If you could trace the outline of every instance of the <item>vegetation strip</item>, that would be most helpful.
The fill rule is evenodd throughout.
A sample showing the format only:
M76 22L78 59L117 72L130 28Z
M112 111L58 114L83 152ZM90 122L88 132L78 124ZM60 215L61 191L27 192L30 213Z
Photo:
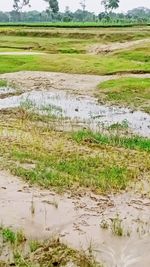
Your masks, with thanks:
M38 71L49 71L69 73L86 74L95 74L99 75L123 73L150 73L149 63L144 65L140 63L132 62L118 58L106 56L103 57L99 56L80 55L66 54L67 55L55 54L56 55L50 54L52 55L48 55L24 56L21 55L17 56L9 56L5 55L5 56L0 55L0 73L14 72L24 70L29 71L27 70Z
M115 146L127 148L132 150L133 149L141 150L150 152L150 139L137 136L131 137L121 137L117 135L104 135L100 133L96 133L89 131L84 131L81 131L73 133L73 138L78 142L92 142L96 144L105 145L110 145L115 147Z
M60 22L54 23L56 22L40 23L24 23L18 22L20 23L0 23L0 27L29 27L33 28L40 27L59 28L114 28L114 27L118 28L129 27L146 26L150 26L150 23L144 23L138 22L140 23L131 22L127 23L123 22L114 23L104 22L106 23L101 22L97 23L93 22Z
M30 51L35 52L39 51L48 53L45 55L32 55L28 56L22 55L0 55L0 73L13 72L22 70L45 71L49 71L69 73L107 75L121 73L150 73L149 46L149 40L141 42L132 47L115 51L111 51L111 42L115 46L115 42L124 42L144 39L149 37L149 31L144 28L136 28L136 32L132 29L122 29L121 31L115 28L111 31L111 30L86 29L76 30L59 29L56 31L52 29L41 29L18 27L19 28L14 27L10 28L1 28L0 31L1 40L0 47L0 52L13 52L21 51L25 52ZM98 48L99 54L96 56L96 47L102 47L100 46L107 43L110 49L104 51Z
M2 167L10 169L12 173L24 178L31 183L36 183L47 188L51 186L57 190L63 190L75 188L86 187L97 192L102 193L123 190L128 186L129 182L138 179L142 174L149 176L149 168L150 164L149 159L150 144L149 140L136 137L129 139L116 137L104 136L87 132L80 132L72 134L61 133L46 127L37 127L38 123L38 117L36 117L36 129L35 126L34 117L30 116L25 116L25 111L22 111L14 114L9 119L9 113L1 116L1 122L0 139L1 137L0 152L4 158L1 162ZM35 163L34 168L29 169L23 167L22 163ZM4 119L5 124L1 123ZM6 137L7 130L7 139Z
M137 108L145 111L146 112L150 113L150 78L119 78L121 79L116 79L107 81L100 84L98 88L99 88L98 96L101 100L103 97L104 101L109 101L113 103L118 104L126 105L133 108Z
M6 87L7 85L7 81L3 80L0 80L0 87Z
M80 252L76 250L69 247L61 242L59 237L54 237L44 241L32 240L28 240L25 236L23 232L21 231L14 232L11 228L7 228L1 225L0 232L0 238L1 256L2 254L4 259L2 262L0 259L0 267L14 266L21 267L26 267L24 266L32 267L41 266L39 267L58 266L70 266L67 264L75 264L72 266L79 267L102 267L102 265L97 263L94 258L91 252L86 252L82 251ZM9 255L5 256L4 257L6 250L9 250Z

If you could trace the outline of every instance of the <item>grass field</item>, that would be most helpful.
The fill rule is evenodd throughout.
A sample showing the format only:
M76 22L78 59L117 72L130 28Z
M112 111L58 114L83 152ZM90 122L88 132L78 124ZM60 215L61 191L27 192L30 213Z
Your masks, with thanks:
M110 74L124 72L141 73L150 72L150 63L149 58L150 54L149 45L149 40L127 49L106 53L100 53L99 55L89 54L88 51L91 46L105 44L110 44L116 42L124 42L148 38L150 35L149 27L145 28L141 27L122 28L124 29L112 28L100 29L96 28L90 29L86 28L82 29L61 29L27 28L14 28L16 27L8 28L0 28L0 36L1 40L0 47L0 52L19 51L38 51L47 53L46 55L26 56L8 56L0 55L0 73L11 72L22 70L34 70L49 71L92 74Z
M41 37L56 38L60 37L62 38L87 39L94 39L94 41L103 42L127 41L136 40L144 38L148 38L150 35L150 26L144 27L145 26L134 27L124 28L126 27L120 28L122 29L114 27L111 28L107 27L103 29L104 28L73 28L69 29L65 28L52 28L38 27L34 28L30 27L12 27L9 26L5 27L0 27L0 35L8 36L33 37Z
M0 75L0 168L1 174L0 195L2 214L1 220L7 223L0 226L0 267L14 266L23 267L47 266L101 267L94 260L92 252L99 253L98 260L101 256L101 248L109 259L109 253L114 256L114 266L119 266L115 254L111 246L115 240L113 236L117 236L116 252L121 244L125 235L128 242L133 230L138 242L141 233L149 233L149 218L144 215L145 210L149 215L150 140L148 136L149 130L149 114L143 114L140 120L135 116L134 109L150 113L150 25L123 25L79 24L30 24L21 26L16 24L0 24L0 74L10 73L5 75ZM16 229L16 218L18 218L17 225L25 228L28 234L33 233L38 229L40 238L45 240L44 232L48 241L30 240L25 236L23 231ZM90 232L92 239L85 254L79 250L77 239L87 246ZM40 105L45 96L47 100L53 98L54 103ZM62 239L49 239L54 235L55 231L59 233ZM64 75L64 73L81 74L90 74L94 76L76 75ZM69 112L63 112L64 103L69 106ZM18 205L17 213L9 208ZM126 109L120 109L125 106L133 109L126 113ZM130 258L129 248L126 256L123 249L123 256ZM25 93L26 99L20 99L22 93ZM76 114L72 117L68 115L70 111ZM65 115L57 116L56 110ZM108 125L104 122L109 114ZM99 127L90 127L90 122ZM93 240L96 245L96 251L92 244ZM42 72L62 72L56 74ZM33 103L37 96L37 106ZM69 245L59 240L69 241ZM69 216L66 220L64 210ZM13 73L19 71L32 71L27 72ZM42 98L38 97L41 89ZM29 101L31 92L33 100ZM137 229L133 229L135 221ZM61 108L60 100L64 102ZM42 95L47 90L47 95ZM144 218L144 223L139 217ZM6 180L6 186L2 185ZM111 105L120 106L115 108ZM99 77L93 75L104 75Z
M33 121L25 121L22 125L18 117L18 112L12 125L11 116L1 116L1 140L0 151L6 158L6 162L10 160L14 163L7 167L10 168L13 173L23 177L30 182L34 182L47 187L51 186L59 188L88 187L92 189L103 193L125 189L131 181L149 171L148 164L149 140L135 137L129 139L84 133L79 133L75 136L48 130L42 129L35 130ZM0 54L0 73L14 72L23 70L42 71L49 71L69 73L90 74L105 75L123 73L150 73L150 52L149 39L150 35L149 26L128 27L120 28L79 28L68 29L41 27L37 24L35 28L29 27L19 27L7 25L7 27L0 27L0 52L32 52L36 51L45 53L38 55L6 55ZM135 78L120 78L102 83L95 91L99 98L114 104L125 105L143 110L149 113L149 79ZM138 43L126 48L107 51L101 51L97 54L88 53L89 47L97 45L110 45L116 42L124 43L143 39L143 42ZM36 161L36 166L34 170L26 170L21 167L16 166L14 162L31 162ZM8 131L10 138L6 139L2 136L5 131L4 121L7 121L13 131ZM12 141L14 131L18 131L18 135L17 140ZM6 82L1 80L0 85L5 86ZM142 157L148 160L143 162L141 167ZM52 146L51 152L48 148ZM20 138L20 130L22 134Z
M150 26L150 22L144 23L146 22L141 23L139 22L132 22L131 20L121 21L121 20L117 22L54 22L56 23L52 22L35 23L0 23L0 26L3 27L11 26L12 27L16 26L19 27L23 26L32 27L47 27L70 28L80 28L95 27L104 27L108 28L109 27L127 27L144 26Z
M99 85L99 91L98 96L99 94L100 99L104 98L104 101L108 101L114 104L117 104L129 106L132 108L136 108L144 111L150 113L150 79L146 78L147 79L133 78L122 78L118 79L107 81Z
M122 138L104 135L95 135L91 133L81 132L74 134L67 134L54 131L44 127L37 128L32 117L28 117L22 121L19 110L15 114L10 117L9 113L1 117L0 139L1 137L0 151L4 159L1 165L10 169L12 173L22 177L29 182L38 184L48 188L52 187L58 190L63 190L75 188L77 189L81 187L103 193L121 190L125 189L130 183L142 175L143 171L146 176L149 172L149 158L148 156L150 147L149 140L142 138ZM35 169L26 169L22 167L22 163L32 163L35 162ZM36 118L36 125L38 124L38 118ZM5 138L6 132L7 128L7 138ZM8 122L4 126L4 121ZM146 160L142 160L144 157Z
M120 57L104 56L91 56L87 55L55 54L47 55L17 56L13 55L9 56L0 55L0 73L14 72L22 70L45 71L64 72L68 73L91 74L105 75L109 74L122 73L150 73L150 62L143 64L140 62L136 62L119 58Z

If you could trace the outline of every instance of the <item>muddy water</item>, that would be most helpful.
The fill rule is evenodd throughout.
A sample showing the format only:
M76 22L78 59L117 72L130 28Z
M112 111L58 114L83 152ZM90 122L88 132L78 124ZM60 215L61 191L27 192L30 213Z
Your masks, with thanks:
M109 126L115 123L121 123L125 120L127 121L129 126L134 133L149 137L150 135L150 115L140 111L132 111L127 108L114 107L105 105L99 104L96 98L88 96L79 96L67 93L67 92L55 90L50 91L33 91L17 96L9 97L4 99L0 99L0 109L7 108L11 108L18 107L21 103L26 102L26 103L31 102L34 106L40 110L45 110L45 109L53 114L64 117L67 117L74 121L83 123L91 129L98 130L103 126Z
M6 226L23 229L26 235L29 237L42 239L47 238L53 234L59 234L63 240L72 246L79 249L83 248L86 249L91 245L96 257L103 262L105 267L125 267L129 266L134 267L149 267L150 259L149 253L150 247L150 237L149 233L150 227L150 199L143 199L139 196L134 196L130 193L124 193L123 195L102 197L103 196L96 196L90 193L79 197L72 197L68 194L61 196L53 192L46 190L41 190L35 187L31 187L20 180L5 172L0 171L0 222ZM130 236L122 237L118 237L112 234L111 225L111 221L115 218L117 213L123 222L124 235L130 229ZM107 220L110 225L110 230L105 230L100 227L103 219Z

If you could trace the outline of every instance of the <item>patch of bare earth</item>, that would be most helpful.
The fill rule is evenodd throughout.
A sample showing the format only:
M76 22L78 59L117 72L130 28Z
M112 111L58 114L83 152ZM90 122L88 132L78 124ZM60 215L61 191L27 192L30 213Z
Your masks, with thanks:
M145 42L150 42L150 39L147 38L147 39L138 40L134 41L122 42L124 43L118 42L103 45L99 44L95 44L91 46L88 48L87 52L91 54L97 54L95 55L102 53L109 53L117 50L121 50L134 47L135 46L137 46L141 44L145 44Z
M108 80L123 77L150 78L150 74L133 74L111 75L108 76L90 75L73 74L61 73L49 72L29 71L19 71L21 72L2 74L0 75L0 79L5 79L11 84L15 84L20 91L44 90L62 90L66 91L70 93L87 96L94 96L96 87L101 83Z

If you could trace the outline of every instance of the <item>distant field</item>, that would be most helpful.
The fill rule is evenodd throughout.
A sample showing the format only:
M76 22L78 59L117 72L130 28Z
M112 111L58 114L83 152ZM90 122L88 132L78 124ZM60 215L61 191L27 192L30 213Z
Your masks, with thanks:
M57 23L51 22L41 22L35 23L37 22L30 23L26 22L14 23L0 23L0 26L5 27L5 26L9 26L13 27L14 26L18 27L22 26L33 27L55 27L62 28L60 27L69 28L74 28L97 27L125 27L142 26L150 26L150 22L146 23L139 23L131 22L130 20L128 21L110 22L55 22Z
M150 37L150 26L127 27L104 27L106 28L100 27L91 27L93 28L86 27L80 28L72 27L74 28L52 27L44 27L44 25L39 26L37 23L37 27L31 27L28 25L21 26L19 27L16 25L8 25L4 27L0 25L0 36L7 36L34 37L57 38L65 38L76 39L81 40L86 39L86 41L91 40L94 42L101 42L99 43L106 42L118 42L118 41L122 42L132 40L136 40Z
M47 53L42 55L16 55L0 55L0 73L13 72L23 70L57 71L56 72L95 74L101 75L121 73L150 73L150 47L149 43L150 37L150 26L126 27L118 28L120 27L102 28L94 27L95 24L91 24L94 28L88 28L88 24L84 23L84 28L77 29L76 27L68 29L59 27L59 28L44 27L44 24L35 24L38 27L31 27L33 24L24 24L24 27L18 27L18 24L9 24L5 27L0 26L0 53L5 52L29 52L42 52ZM131 47L121 49L111 50L111 44L137 41L140 40L138 44L131 45ZM110 51L100 51L97 55L95 47L102 45L110 45ZM71 23L68 24L61 24L63 25L75 25ZM51 24L54 25L58 26L59 24Z

